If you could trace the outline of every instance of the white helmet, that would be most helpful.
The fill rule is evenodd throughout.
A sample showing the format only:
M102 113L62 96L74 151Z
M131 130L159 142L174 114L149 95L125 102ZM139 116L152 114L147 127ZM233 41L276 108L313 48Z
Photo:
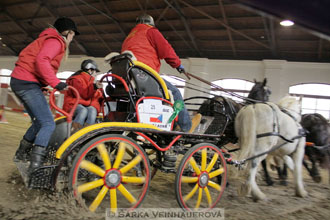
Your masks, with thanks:
M155 26L153 17L147 14L145 14L138 16L136 19L136 24L147 24L153 26Z

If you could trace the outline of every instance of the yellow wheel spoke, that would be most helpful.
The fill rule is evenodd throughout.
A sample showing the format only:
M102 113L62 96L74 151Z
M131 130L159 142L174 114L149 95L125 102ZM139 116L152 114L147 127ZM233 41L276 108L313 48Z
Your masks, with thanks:
M99 144L97 147L97 148L104 163L105 167L106 170L111 169L111 164L108 152L104 144Z
M95 211L102 201L108 190L109 189L105 186L104 185L92 203L89 208L90 211L93 212Z
M197 202L195 208L196 209L197 209L201 206L200 205L202 198L202 192L203 192L202 188L199 188L198 197Z
M82 193L93 189L101 186L105 184L104 183L103 179L100 179L90 182L85 183L77 187L77 189L78 193Z
M122 182L129 183L138 183L140 184L145 182L145 177L134 177L122 176Z
M218 184L212 181L209 181L208 184L208 186L210 186L215 189L219 191L221 191L221 186Z
M218 154L219 153L215 152L209 165L207 166L206 171L209 172L210 172L218 158Z
M110 208L111 212L115 213L117 210L117 199L116 188L112 189L110 189Z
M185 183L196 183L198 181L198 177L192 177L182 176L182 182Z
M103 177L105 175L105 171L103 169L89 161L85 160L82 160L80 164L80 168L86 169L87 170L101 177Z
M142 157L139 155L137 156L131 161L126 165L120 169L120 172L123 174L127 172L131 169L137 164L141 161Z
M117 187L118 189L131 204L133 204L137 202L134 196L121 184Z
M206 167L207 157L207 150L205 147L202 151L202 156L201 167L201 171L205 171Z
M207 187L205 187L204 189L208 202L210 208L212 204L212 199L209 191Z
M199 187L198 188L198 184L196 184L194 188L185 196L183 200L186 202L188 200L193 196Z
M224 169L223 168L219 168L219 169L214 171L210 173L209 172L209 177L210 179L219 175L223 173L224 171Z
M119 145L118 153L117 153L115 162L114 163L113 168L118 169L119 166L121 162L125 152L125 144L124 142L120 142Z
M197 165L197 164L194 158L192 156L189 161L190 164L198 176L201 172L198 166Z

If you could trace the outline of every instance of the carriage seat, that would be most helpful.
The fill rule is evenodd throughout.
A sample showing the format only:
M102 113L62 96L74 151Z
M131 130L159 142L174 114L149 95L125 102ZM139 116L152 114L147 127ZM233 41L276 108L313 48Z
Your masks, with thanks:
M153 96L162 98L170 100L170 96L168 90L164 81L157 72L147 65L141 62L133 60L134 54L124 53L119 55L115 56L110 59L110 64L112 67L112 73L118 75L124 79L129 84L131 84L137 95L141 97L146 97ZM129 96L124 90L122 83L118 79L113 79L112 83L114 87L106 89L108 95L112 96Z

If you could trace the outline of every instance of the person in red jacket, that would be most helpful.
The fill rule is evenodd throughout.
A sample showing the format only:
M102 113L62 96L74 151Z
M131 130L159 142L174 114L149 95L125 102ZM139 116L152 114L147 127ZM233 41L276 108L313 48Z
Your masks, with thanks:
M149 66L153 69L159 73L161 64L160 60L163 59L172 67L177 69L181 73L185 72L184 68L179 58L172 47L155 26L153 18L150 15L144 14L136 18L137 24L131 31L124 41L122 45L121 52L127 51L131 51L137 59L139 61ZM199 123L200 119L200 115L195 119L197 120L193 119L193 125L186 107L179 113L178 118L178 124L183 132L192 132ZM164 80L169 90L172 92L174 100L184 100L179 90L173 85L169 81Z
M11 89L23 104L32 121L32 125L28 129L20 143L20 145L15 155L14 161L25 160L28 151L32 148L28 173L30 173L36 168L40 167L43 163L47 150L48 143L55 128L54 119L46 99L42 91L42 87L50 86L59 90L64 90L68 85L55 77L63 57L67 54L68 47L74 36L79 34L74 21L69 18L63 17L57 19L52 27L46 29L40 34L38 38L31 43L20 52L19 56L11 75Z
M83 61L81 65L81 69L69 77L66 81L68 85L72 86L78 90L80 98L77 108L74 113L72 125L73 131L74 132L80 129L84 126L87 126L95 123L96 118L99 112L101 112L101 102L103 98L102 92L100 90L102 87L102 83L96 83L96 78L97 72L100 72L95 61L88 59ZM64 100L63 110L70 111L76 100L75 96L71 90L67 90L65 95Z

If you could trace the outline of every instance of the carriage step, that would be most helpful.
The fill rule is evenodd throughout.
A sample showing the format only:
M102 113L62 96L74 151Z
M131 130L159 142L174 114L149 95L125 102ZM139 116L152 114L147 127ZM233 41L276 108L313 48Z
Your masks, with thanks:
M52 175L57 166L58 165L51 165L47 166L43 166L36 169L32 172L30 176L29 183L28 187L34 189L52 189Z
M38 168L33 171L30 175L30 177L28 174L29 162L25 162L19 161L20 162L15 162L17 168L21 176L26 187L32 189L51 189L52 187L52 174L56 167L56 165L44 166Z

